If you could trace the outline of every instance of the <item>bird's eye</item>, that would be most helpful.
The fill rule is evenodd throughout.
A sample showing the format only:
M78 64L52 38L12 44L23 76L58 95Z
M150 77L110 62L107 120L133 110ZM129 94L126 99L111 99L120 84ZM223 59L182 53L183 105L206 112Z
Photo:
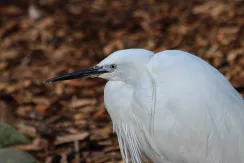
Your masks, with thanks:
M110 67L112 70L116 69L117 67L117 65L115 64L111 64Z

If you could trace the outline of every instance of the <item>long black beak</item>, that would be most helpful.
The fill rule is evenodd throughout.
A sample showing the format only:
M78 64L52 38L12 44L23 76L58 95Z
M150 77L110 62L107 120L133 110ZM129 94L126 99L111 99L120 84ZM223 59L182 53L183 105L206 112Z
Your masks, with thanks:
M44 83L49 82L55 82L59 81L68 80L74 79L82 77L88 77L99 76L99 75L107 72L109 72L102 67L104 66L97 66L90 68L86 69L71 73L65 74L64 76L60 76L45 80Z

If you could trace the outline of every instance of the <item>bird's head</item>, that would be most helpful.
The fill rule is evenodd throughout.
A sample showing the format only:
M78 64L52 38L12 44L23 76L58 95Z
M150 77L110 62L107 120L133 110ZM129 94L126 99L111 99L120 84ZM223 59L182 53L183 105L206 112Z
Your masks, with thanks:
M83 77L98 77L103 78L109 80L121 81L122 80L130 80L130 77L132 77L137 74L142 67L148 62L154 53L150 51L142 49L127 49L125 50L120 50L113 53L103 60L100 63L93 67L75 72L66 74L62 76L55 77L47 80L44 82L53 82L65 80L69 80L78 78Z

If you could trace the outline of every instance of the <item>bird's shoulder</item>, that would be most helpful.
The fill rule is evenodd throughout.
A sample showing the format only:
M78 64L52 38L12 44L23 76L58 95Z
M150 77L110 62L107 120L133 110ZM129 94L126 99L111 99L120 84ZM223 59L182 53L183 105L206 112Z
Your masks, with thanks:
M156 77L162 76L163 73L165 77L167 75L165 74L170 74L187 73L194 74L201 70L202 68L206 66L206 65L205 61L194 55L187 52L182 51L178 50L166 50L155 54L149 61L146 66L146 67L152 76Z
M194 62L199 62L199 58L190 53L179 50L167 50L157 53L152 57L151 58L147 64L147 67L150 69L157 69L160 67L169 67L177 64L178 65L183 65L181 64L188 65Z

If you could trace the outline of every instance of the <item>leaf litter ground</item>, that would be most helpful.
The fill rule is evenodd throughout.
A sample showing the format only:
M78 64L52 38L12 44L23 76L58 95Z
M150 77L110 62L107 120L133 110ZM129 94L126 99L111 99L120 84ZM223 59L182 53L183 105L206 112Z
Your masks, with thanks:
M34 156L42 163L89 162L103 163L108 162L122 162L116 137L112 131L112 125L103 103L103 89L105 81L94 79L83 79L43 85L42 81L48 78L92 66L115 50L130 48L145 48L156 52L168 49L179 49L196 54L213 65L226 76L240 93L244 94L244 1L237 0L229 1L185 1L133 0L129 1L107 0L65 0L61 1L57 0L21 1L12 0L8 1L0 1L0 77L0 120L13 125L20 131L32 139L32 144L11 146L12 148L27 151Z

